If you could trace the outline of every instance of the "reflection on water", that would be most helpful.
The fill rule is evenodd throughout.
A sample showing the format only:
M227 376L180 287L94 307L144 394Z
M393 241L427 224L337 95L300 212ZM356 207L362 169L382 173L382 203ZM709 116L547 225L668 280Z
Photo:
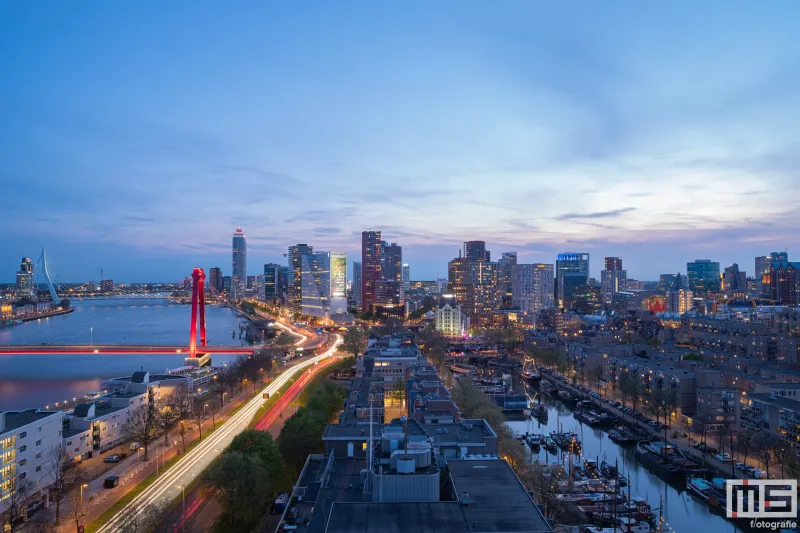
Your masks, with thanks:
M187 345L189 335L190 307L159 300L102 299L98 300L73 301L74 313L26 323L12 328L0 330L0 344L89 344L92 339L97 344L161 345ZM83 395L87 392L99 389L101 381L111 377L130 374L138 369L160 372L183 365L184 354L125 354L44 354L18 355L0 354L0 410L12 409L37 408ZM208 344L213 345L241 345L238 334L240 319L228 308L206 307ZM234 360L236 356L214 355L214 364L220 364Z
M699 530L709 533L733 533L739 531L737 527L723 517L712 513L706 504L695 499L681 487L672 486L639 464L632 449L619 446L608 438L607 432L581 423L572 416L572 411L559 401L549 396L544 396L543 401L548 408L548 416L546 420L540 421L536 419L509 421L508 426L516 433L539 433L560 431L573 431L578 434L582 442L582 451L584 457L603 460L613 464L617 461L621 472L628 478L631 496L644 496L655 510L659 505L659 498L663 498L664 516L671 529L678 533L689 533L695 530ZM542 448L533 458L542 463L564 462L562 451L555 455ZM516 392L527 391L531 397L539 390L521 383L517 375L514 381Z

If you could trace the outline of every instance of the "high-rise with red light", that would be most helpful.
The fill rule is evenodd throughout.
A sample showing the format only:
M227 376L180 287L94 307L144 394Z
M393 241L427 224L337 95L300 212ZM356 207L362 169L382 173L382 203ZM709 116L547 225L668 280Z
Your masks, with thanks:
M382 243L380 231L362 231L362 258L361 265L362 271L361 282L362 286L361 295L361 307L362 311L369 311L372 305L376 300L376 286L378 282L382 280Z

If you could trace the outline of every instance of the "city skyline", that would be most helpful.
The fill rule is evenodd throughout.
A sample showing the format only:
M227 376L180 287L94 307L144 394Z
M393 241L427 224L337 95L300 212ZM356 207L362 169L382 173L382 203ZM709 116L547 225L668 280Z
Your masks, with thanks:
M630 278L653 280L698 258L750 266L753 256L797 248L797 151L792 126L798 120L798 46L794 28L800 5L738 5L736 10L678 1L667 6L545 6L513 1L488 11L481 4L376 6L317 3L314 18L297 6L244 4L234 12L218 5L109 5L0 7L0 25L9 51L0 58L0 95L6 105L0 173L7 201L0 218L7 231L0 235L2 279L9 284L20 260L46 245L63 280L98 278L102 267L110 278L133 282L178 280L193 268L230 265L230 229L240 224L248 234L249 270L258 272L298 241L357 257L361 230L378 227L387 241L400 243L417 280L446 276L447 263L465 240L485 240L491 252L518 251L520 263L555 263L556 254L573 249L592 254L591 277L599 277L602 256L622 257Z

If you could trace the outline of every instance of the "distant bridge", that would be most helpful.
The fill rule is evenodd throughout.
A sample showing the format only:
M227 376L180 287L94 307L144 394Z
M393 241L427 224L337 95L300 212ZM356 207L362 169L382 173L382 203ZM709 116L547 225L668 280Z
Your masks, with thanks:
M90 354L94 353L103 354L157 354L180 353L189 356L190 352L190 346L165 345L64 345L41 344L37 345L12 345L0 346L0 354ZM202 350L207 353L220 354L248 355L254 353L255 347L208 346L204 346Z

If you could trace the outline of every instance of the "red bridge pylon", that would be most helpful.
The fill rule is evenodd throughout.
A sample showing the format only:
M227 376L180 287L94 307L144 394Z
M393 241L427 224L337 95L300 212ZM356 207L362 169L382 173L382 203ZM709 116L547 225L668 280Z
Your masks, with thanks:
M190 358L197 358L197 325L198 311L199 309L200 327L200 347L206 347L206 331L204 306L205 302L204 291L204 286L205 274L202 268L194 268L192 275L193 283L191 317L190 348Z

